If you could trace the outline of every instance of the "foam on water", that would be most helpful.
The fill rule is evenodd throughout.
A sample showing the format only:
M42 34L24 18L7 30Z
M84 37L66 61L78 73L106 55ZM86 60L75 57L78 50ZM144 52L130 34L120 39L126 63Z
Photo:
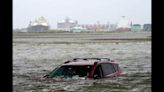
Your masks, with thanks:
M96 43L74 44L37 44L25 43L17 44L13 45L13 91L16 92L56 92L54 91L61 92L67 92L71 91L78 92L130 92L151 92L151 42L129 42L127 43L118 43L120 44L112 43ZM124 71L128 73L127 76L123 77L119 77L115 79L111 80L104 79L96 80L81 80L65 79L67 80L61 82L52 80L44 80L43 81L42 76L49 72L56 67L56 66L69 59L75 58L79 57L77 58L84 57L105 57L113 59L117 61L120 65L123 70Z

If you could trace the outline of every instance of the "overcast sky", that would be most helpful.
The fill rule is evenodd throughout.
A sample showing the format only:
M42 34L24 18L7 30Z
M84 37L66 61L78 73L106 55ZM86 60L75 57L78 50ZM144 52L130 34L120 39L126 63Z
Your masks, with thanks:
M125 16L132 21L133 24L136 23L142 24L147 23L151 23L151 0L13 0L13 28L24 28L28 26L29 22L30 21L40 17L43 16L48 20L51 27L51 29L56 28L57 24L57 22L68 17L74 20L78 20L79 25L80 24L94 24L98 22L96 21L101 21L99 22L105 24L108 22L111 24L117 23L120 20L121 16Z

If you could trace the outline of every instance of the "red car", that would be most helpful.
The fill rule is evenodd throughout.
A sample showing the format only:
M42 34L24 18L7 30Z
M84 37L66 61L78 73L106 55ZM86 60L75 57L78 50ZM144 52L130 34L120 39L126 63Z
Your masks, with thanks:
M69 78L86 79L93 79L108 78L112 78L118 76L125 75L122 71L119 66L115 61L111 60L108 58L77 58L73 59L74 60L63 62L65 63L60 66L59 66L56 68L51 72L47 75L43 77L50 78L54 78L58 77L63 78Z

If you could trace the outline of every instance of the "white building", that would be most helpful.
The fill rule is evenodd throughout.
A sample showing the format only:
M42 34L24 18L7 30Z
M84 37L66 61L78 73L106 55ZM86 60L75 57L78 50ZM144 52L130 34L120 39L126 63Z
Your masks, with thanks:
M60 30L66 31L70 31L71 29L72 28L78 25L78 22L75 20L73 20L67 17L66 19L65 17L65 19L58 22L57 24L57 28Z
M132 22L124 16L122 16L122 17L118 23L117 26L117 30L122 31L130 31L131 30Z

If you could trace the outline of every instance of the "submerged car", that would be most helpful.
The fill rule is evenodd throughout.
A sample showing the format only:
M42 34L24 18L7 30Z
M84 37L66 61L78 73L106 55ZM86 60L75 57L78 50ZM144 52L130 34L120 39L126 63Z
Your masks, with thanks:
M119 66L119 64L114 61L109 59L110 58L76 58L74 59L69 61L63 62L65 63L61 65L56 68L51 72L45 76L43 77L48 78L69 78L86 79L94 79L107 78L111 78L123 75L125 75L122 71Z

